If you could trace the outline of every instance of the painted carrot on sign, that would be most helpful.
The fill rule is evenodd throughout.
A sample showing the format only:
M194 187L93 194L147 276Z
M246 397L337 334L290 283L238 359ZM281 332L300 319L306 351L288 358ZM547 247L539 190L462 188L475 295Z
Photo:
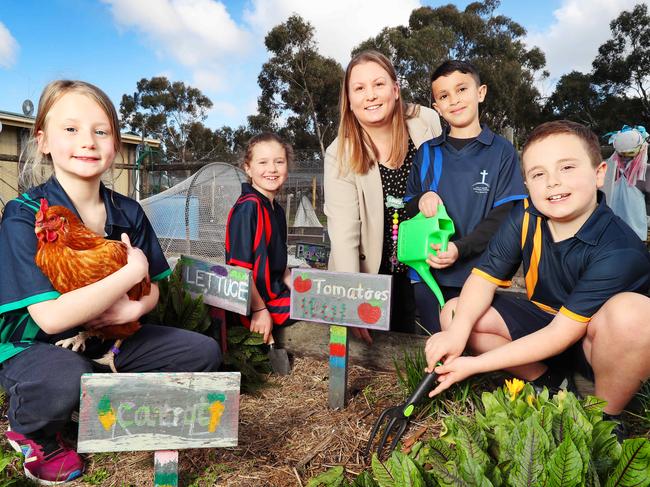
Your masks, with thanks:
M111 404L109 396L105 394L98 403L97 410L99 421L107 432L114 425L116 421L116 417L115 412Z
M223 403L225 400L225 394L208 394L208 401L210 404L209 408L210 416L210 420L208 426L208 432L214 432L219 424L223 412L225 408Z

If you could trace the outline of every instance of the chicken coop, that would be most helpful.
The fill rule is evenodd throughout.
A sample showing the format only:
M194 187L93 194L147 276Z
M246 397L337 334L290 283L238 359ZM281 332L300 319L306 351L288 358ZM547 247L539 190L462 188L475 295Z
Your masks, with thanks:
M225 261L225 242L226 226L228 214L241 192L241 183L247 180L244 172L231 164L215 162L204 166L186 180L160 193L140 201L157 235L165 255L169 258L183 254L209 258L221 261Z

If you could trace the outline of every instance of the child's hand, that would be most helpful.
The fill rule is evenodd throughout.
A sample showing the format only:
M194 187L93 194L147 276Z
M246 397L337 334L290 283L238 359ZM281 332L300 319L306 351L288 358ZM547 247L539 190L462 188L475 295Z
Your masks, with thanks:
M100 315L86 323L85 327L92 329L102 328L106 326L119 325L137 320L142 314L142 306L140 301L131 301L125 293L123 296Z
M436 367L436 371L439 375L438 379L439 385L429 393L429 397L432 397L446 390L452 385L465 379L478 372L475 367L476 357L469 357L463 356L455 359L440 366Z
M139 282L146 277L147 277L149 268L147 257L141 249L132 246L129 238L126 233L121 233L121 241L127 246L127 266L131 267L136 277L135 283Z
M440 251L441 244L432 244L431 247L438 254L428 254L427 262L429 266L435 269L443 269L449 267L455 263L459 256L458 250L456 246L452 241L448 243L447 251L444 252Z
M463 353L466 345L466 340L461 336L451 330L446 330L437 333L428 338L425 347L425 355L428 366L426 372L432 372L440 361L446 364L458 357Z
M373 341L368 329L365 328L351 327L352 332L355 337L362 340L368 345L372 345Z
M421 197L418 204L418 208L421 213L426 217L431 217L436 215L438 207L438 205L443 203L441 199L438 194L432 191L428 191Z
M269 338L271 334L273 327L273 321L270 313L266 308L256 312L252 314L251 320L250 331L262 334L264 343L268 343Z

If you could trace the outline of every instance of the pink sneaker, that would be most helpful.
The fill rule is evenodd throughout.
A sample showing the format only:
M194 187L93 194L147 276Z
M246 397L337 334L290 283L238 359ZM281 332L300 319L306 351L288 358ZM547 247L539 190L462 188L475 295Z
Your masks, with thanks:
M8 430L6 434L10 445L17 451L24 455L24 469L26 476L41 485L54 485L70 481L80 476L84 468L84 462L74 449L64 445L59 435L55 438L29 438L16 432Z

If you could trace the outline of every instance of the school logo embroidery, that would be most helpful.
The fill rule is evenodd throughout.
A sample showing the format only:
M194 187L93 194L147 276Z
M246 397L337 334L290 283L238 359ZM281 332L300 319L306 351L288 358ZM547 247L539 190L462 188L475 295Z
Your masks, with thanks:
M485 180L488 174L488 172L484 169L479 173L481 176L481 181L473 184L472 187L473 191L477 194L487 194L490 190L490 186Z

